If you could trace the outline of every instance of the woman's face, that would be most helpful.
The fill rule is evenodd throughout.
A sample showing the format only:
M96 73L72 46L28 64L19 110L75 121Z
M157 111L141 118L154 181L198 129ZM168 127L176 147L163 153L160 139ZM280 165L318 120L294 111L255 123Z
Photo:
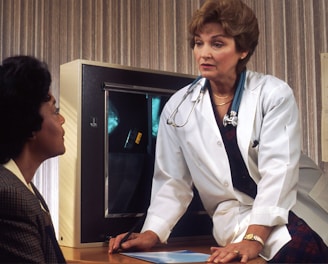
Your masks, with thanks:
M240 59L246 57L247 52L237 52L234 39L231 37L226 35L222 27L219 23L208 23L203 26L202 31L195 35L195 45L193 50L196 61L199 67L199 70L202 76L212 81L220 80L224 80L227 78L236 78L236 65Z
M42 103L40 110L40 113L43 119L42 125L40 130L34 133L33 142L33 151L41 160L45 160L52 157L63 154L65 152L64 139L64 130L62 126L65 121L64 117L59 113L59 110L56 106L56 101L54 97L50 93L51 99L47 102Z

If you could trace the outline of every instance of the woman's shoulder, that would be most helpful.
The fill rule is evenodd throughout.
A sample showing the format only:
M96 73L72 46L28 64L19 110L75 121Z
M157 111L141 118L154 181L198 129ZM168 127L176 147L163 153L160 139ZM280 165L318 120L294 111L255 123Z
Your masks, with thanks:
M291 87L283 80L275 76L258 72L252 71L247 71L247 76L245 86L245 88L251 90L255 90L259 89L262 95L279 95L283 97L290 96L294 93Z
M247 79L246 77L247 82L253 86L257 86L267 84L265 85L280 86L289 86L285 81L273 75L249 70L247 70Z
M11 186L11 187L19 189L24 188L22 189L26 188L25 186L18 178L15 174L6 168L2 165L0 165L0 188L7 187Z
M199 95L201 88L205 85L206 81L206 78L197 77L194 81L175 91L172 95L168 101L167 105L173 104L175 107L177 102L182 102L180 101L186 99L187 96L190 97L190 100L185 100L194 102Z
M5 168L0 164L0 200L2 201L0 207L3 214L5 212L16 215L18 213L24 214L23 211L31 210L29 211L31 214L34 210L38 211L39 204L37 199L33 193L10 171ZM21 212L17 212L18 209Z

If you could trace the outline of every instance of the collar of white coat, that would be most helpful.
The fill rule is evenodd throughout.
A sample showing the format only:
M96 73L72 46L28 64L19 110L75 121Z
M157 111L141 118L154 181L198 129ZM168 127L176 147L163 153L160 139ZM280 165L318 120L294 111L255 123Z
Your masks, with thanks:
M201 78L195 85L194 83L194 87L191 93L191 101L195 101L197 100L200 93L200 91L205 84L206 84L206 80L208 79L205 78ZM188 87L189 90L190 86L190 84ZM206 87L205 91L205 93L207 89Z

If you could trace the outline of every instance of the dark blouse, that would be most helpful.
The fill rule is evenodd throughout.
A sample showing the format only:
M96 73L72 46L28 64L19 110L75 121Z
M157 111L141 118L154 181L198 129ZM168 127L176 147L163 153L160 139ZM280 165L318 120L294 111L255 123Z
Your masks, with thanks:
M220 130L221 134L225 147L229 161L232 178L233 186L240 191L245 193L255 199L257 192L257 186L253 179L250 176L244 161L237 143L236 127L231 125L223 126L222 122L218 116L217 111L212 100L213 109L216 117L217 124ZM207 84L210 87L209 81ZM228 112L230 111L230 105Z
M220 130L223 141L225 146L229 161L233 184L236 189L247 194L253 198L255 198L257 191L257 186L253 179L250 176L244 161L241 155L237 142L236 127L228 124L225 128L223 125L219 125Z

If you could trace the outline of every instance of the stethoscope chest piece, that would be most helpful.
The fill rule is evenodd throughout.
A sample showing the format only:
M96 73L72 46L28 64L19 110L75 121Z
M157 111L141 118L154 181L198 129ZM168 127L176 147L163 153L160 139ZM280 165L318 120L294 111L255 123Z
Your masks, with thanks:
M227 125L231 125L235 127L238 125L238 119L237 112L233 111L230 111L230 113L225 115L223 119L223 124L226 128Z

